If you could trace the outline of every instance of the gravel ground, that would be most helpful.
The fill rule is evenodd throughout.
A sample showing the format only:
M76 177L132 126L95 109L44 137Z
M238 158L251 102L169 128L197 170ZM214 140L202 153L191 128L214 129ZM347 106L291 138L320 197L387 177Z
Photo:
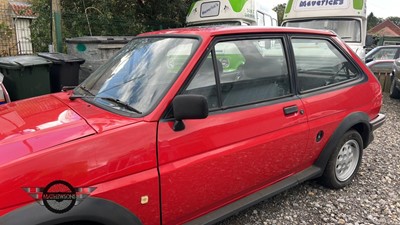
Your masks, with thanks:
M382 127L375 131L375 139L364 152L362 164L358 174L351 185L340 190L333 190L325 188L314 181L308 181L276 196L247 209L223 221L218 225L243 224L255 225L259 224L263 225L272 224L276 225L297 224L343 224L350 225L381 224L400 225L400 143L400 101L391 99L384 93L384 104L381 111L387 116L386 122Z

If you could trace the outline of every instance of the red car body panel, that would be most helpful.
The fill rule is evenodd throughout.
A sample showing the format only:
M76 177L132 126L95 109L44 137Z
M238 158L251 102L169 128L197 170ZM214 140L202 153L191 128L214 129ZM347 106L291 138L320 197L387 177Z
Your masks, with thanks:
M112 113L80 99L70 100L71 91L16 102L0 106L0 178L1 182L0 197L0 217L35 201L21 187L44 187L54 180L65 180L75 187L97 187L90 196L109 200L122 206L138 217L143 224L182 224L251 194L312 166L343 119L351 113L357 111L367 113L371 120L378 115L382 102L382 97L379 83L355 54L339 38L334 38L355 60L365 73L370 81L309 96L287 96L284 101L277 100L220 112L211 112L207 118L198 120L185 120L185 129L178 132L173 130L174 120L163 120L163 115L216 35L234 34L279 33L285 32L314 35L335 36L331 32L291 28L245 28L178 29L147 33L141 36L162 35L195 35L201 39L200 46L169 90L151 113L140 118L133 118ZM284 115L284 107L297 106L299 112L289 115ZM315 141L317 133L324 129L324 136L319 143ZM140 201L144 197L148 198L147 204Z
M21 188L24 187L43 187L55 180L67 180L75 187L81 187L92 186L98 188L90 196L100 196L118 203L133 211L142 211L140 219L150 224L159 223L159 201L158 178L156 166L156 129L157 123L145 122L137 122L140 120L116 115L80 100L68 100L69 93L60 93L56 97L49 95L28 100L17 101L0 107L0 118L15 125L12 129L2 129L6 138L2 140L1 155L2 153L0 175L3 185L10 187L21 187L17 189L5 190L0 194L2 215L18 205L25 204L35 201ZM144 208L140 202L140 191L145 191L151 201ZM58 99L72 102L70 108ZM36 127L42 127L29 133L21 131L32 129ZM87 124L85 120L92 123L98 134ZM136 204L132 204L132 199L136 199ZM67 114L67 120L61 116ZM122 192L121 196L117 195L118 191ZM16 180L15 174L20 174ZM71 108L79 111L75 113ZM29 173L24 173L20 171L29 171ZM81 116L86 116L84 120Z
M304 164L303 159L307 156L306 147L308 135L308 127L305 115L296 114L288 116L284 115L283 108L288 106L297 105L299 110L304 109L300 100L294 100L286 103L277 103L277 107L271 107L267 106L235 112L211 115L203 120L189 120L185 121L187 129L180 132L174 132L171 128L174 122L161 122L159 126L159 159L161 181L163 221L166 224L174 224L186 221L210 210L244 196L311 165ZM281 158L286 158L286 163L282 164ZM247 119L242 119L245 114Z
M0 159L0 164L5 164L14 160L27 156L32 153L63 143L94 134L94 130L86 123L84 119L77 114L66 105L53 96L48 96L38 97L31 100L27 100L15 102L5 105L0 108L0 119L2 125L0 133L0 139L2 143L1 149L2 155Z
M363 105L360 109L360 111L366 112L369 116L371 120L375 118L379 114L381 107L383 103L382 89L380 84L377 78L364 62L360 59L356 53L338 37L333 37L343 48L347 50L351 57L355 60L357 64L366 74L370 82L365 83L363 87L359 91L360 95L354 96L355 100L359 101L363 96L367 95L368 97L363 99L370 100L366 102L362 100Z
M376 98L376 93L380 91L380 86L378 86L376 92L365 92L365 90L371 89L366 87L370 83L365 83L363 84L354 86L318 95L302 98L305 105L305 111L308 117L308 121L310 129L310 137L308 146L309 151L313 153L308 155L310 161L314 162L321 151L333 133L345 117L355 111L366 112L370 115L376 115L376 108L372 107L370 99ZM315 138L320 130L324 131L324 138L319 142L315 142ZM354 97L347 97L352 96Z
M66 93L61 93L53 95L69 106L73 110L83 118L87 121L87 122L97 133L101 133L105 131L124 126L130 124L138 122L144 120L141 118L131 118L127 119L127 117L112 113L105 110L97 107L93 107L93 105L86 102L80 99L73 100L72 102L69 98L72 92Z

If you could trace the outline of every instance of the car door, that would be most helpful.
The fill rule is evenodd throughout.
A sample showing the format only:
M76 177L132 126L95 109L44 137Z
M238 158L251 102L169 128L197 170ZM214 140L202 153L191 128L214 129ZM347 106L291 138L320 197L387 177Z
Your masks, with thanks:
M180 95L191 94L203 95L208 99L209 116L204 119L183 121L185 128L180 131L174 131L173 113L168 114L158 125L158 152L163 224L175 224L190 220L278 181L309 166L302 163L306 155L306 144L309 130L302 101L293 94L283 36L253 38L242 37L238 40L231 38L217 39L194 70L186 86L182 87Z

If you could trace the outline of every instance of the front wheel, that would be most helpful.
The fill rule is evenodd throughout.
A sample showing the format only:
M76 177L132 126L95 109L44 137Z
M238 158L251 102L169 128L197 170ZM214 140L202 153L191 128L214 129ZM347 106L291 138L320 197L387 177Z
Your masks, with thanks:
M354 177L358 170L361 163L363 147L362 137L358 132L354 130L350 130L343 135L328 162L323 175L322 174L321 180L324 185L330 188L338 189L346 186L351 183Z

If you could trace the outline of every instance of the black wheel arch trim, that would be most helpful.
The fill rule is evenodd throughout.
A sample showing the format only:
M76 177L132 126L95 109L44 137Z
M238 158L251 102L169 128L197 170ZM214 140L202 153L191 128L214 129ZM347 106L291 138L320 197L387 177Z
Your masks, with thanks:
M141 224L139 219L127 209L120 205L111 201L104 199L92 197L88 197L84 201L67 212L62 214L57 214L49 211L46 207L42 206L35 202L32 203L15 210L1 217L0 222L1 225L19 225L23 224L36 225L53 225L63 223L82 221L95 222L100 224L109 225Z
M331 155L335 149L340 139L349 129L354 129L358 131L362 137L363 141L363 148L365 149L373 139L373 135L369 117L366 113L362 112L354 112L345 117L345 119L341 122L328 141L326 145L313 165L321 169L322 173L324 171L328 161Z

